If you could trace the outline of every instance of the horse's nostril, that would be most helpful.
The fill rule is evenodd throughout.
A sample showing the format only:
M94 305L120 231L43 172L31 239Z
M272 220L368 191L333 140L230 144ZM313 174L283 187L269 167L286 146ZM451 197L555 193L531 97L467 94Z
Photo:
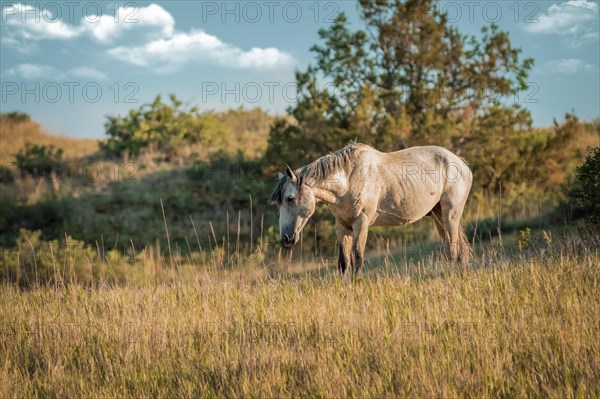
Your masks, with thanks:
M288 235L286 233L282 238L284 242L289 242L290 240Z

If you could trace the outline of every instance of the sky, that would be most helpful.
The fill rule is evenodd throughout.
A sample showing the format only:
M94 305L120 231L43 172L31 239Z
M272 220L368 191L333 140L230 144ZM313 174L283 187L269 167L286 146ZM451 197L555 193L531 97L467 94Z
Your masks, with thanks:
M78 137L103 137L106 115L121 115L150 101L157 95L173 93L187 104L198 106L200 110L223 110L231 108L260 106L272 114L282 114L295 100L294 72L305 68L315 60L309 48L318 41L318 29L329 27L338 13L345 12L354 28L362 28L357 3L353 1L176 1L160 2L114 1L78 2L1 2L0 52L1 112L25 111L52 133ZM513 100L531 111L535 126L550 126L555 118L561 122L566 112L573 112L583 120L600 118L600 14L598 1L586 0L554 1L510 1L440 1L439 6L463 34L479 35L481 27L493 22L509 34L513 45L522 49L522 56L535 58L535 64L529 76L529 89Z

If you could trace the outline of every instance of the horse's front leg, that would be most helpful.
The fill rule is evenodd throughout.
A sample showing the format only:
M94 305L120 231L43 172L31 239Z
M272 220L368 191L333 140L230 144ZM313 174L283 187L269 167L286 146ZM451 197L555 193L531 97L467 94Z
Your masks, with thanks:
M369 223L369 219L366 214L363 213L357 218L352 227L353 233L353 240L352 251L353 259L354 271L357 275L359 273L363 265L364 261L364 254L368 233Z
M352 236L352 231L341 223L336 220L336 231L338 238L339 257L338 260L338 268L342 275L345 275L347 269L351 262Z

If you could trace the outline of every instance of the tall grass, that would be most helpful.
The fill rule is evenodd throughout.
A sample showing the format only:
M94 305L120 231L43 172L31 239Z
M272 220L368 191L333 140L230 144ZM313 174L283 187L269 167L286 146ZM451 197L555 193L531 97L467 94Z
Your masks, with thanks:
M0 287L0 318L3 330L0 339L0 397L350 397L598 397L600 393L600 300L600 243L597 237L583 234L560 238L545 234L539 239L523 233L512 242L494 243L478 249L476 260L466 269L444 261L435 252L414 261L390 250L380 255L385 261L377 262L373 254L370 270L358 279L340 279L333 266L323 262L286 263L284 259L261 266L249 264L203 272L193 278L183 270L173 272L186 277L157 284L100 285L90 290L76 284L41 286L24 291L11 284Z

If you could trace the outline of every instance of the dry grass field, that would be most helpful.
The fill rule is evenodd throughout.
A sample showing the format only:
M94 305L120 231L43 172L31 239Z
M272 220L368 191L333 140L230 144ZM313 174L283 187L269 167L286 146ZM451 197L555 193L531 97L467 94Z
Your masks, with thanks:
M188 171L172 163L155 163L140 157L139 184L108 189L110 181L92 181L87 186L67 181L57 189L29 179L2 186L4 196L14 192L18 200L11 213L73 196L63 208L84 226L77 235L60 225L61 236L42 237L40 229L22 229L13 245L0 250L0 398L126 397L139 398L204 397L342 398L383 397L430 398L479 397L600 398L600 238L582 221L562 226L527 195L527 185L498 200L475 192L464 225L471 227L477 257L465 268L444 260L422 224L412 235L384 236L377 229L370 234L371 245L365 272L357 278L338 277L331 251L306 250L289 258L273 245L277 235L272 223L250 217L258 214L260 206L230 213L200 213L196 203L210 193L211 184L193 186ZM47 135L35 121L9 125L0 119L1 161L10 162L27 141L64 148L65 159L81 159L98 151L98 141L76 140ZM117 231L130 238L126 247L118 247L97 231ZM21 218L1 220L8 228L36 215L32 210ZM496 223L501 217L512 233L505 234ZM156 244L144 246L147 236L156 237ZM104 223L91 223L102 214L108 215ZM51 211L38 216L44 225ZM562 174L554 178L556 185L565 179ZM179 233L179 244L168 241ZM406 242L418 243L407 251ZM192 186L201 194L188 194ZM169 247L158 240L166 236Z
M358 279L340 279L331 265L267 265L189 273L169 283L102 285L87 289L79 285L49 286L23 290L7 285L0 288L0 318L3 330L0 336L0 397L217 397L497 397L580 398L600 396L600 243L597 238L577 236L551 239L524 248L508 250L496 242L477 249L477 259L466 269L444 261L434 253L416 262L395 260L371 267Z
M75 159L90 155L99 150L98 139L87 139L73 138L50 134L43 129L39 124L33 121L13 121L8 118L0 118L0 151L0 163L7 164L11 164L14 160L15 155L24 147L26 142L30 142L39 145L52 145L63 150L65 159Z

